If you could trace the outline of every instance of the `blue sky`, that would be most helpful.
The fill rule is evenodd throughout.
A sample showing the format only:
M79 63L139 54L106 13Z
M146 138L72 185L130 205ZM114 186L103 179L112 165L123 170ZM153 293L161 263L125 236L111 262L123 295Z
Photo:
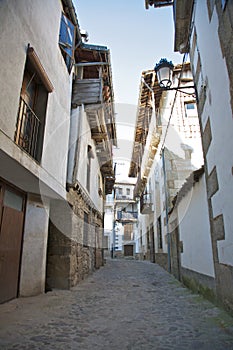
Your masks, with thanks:
M181 63L183 56L173 52L174 42L174 26L171 6L157 9L151 6L149 10L145 10L144 0L74 0L78 19L81 29L85 29L89 35L89 43L107 46L110 50L112 67L115 102L118 104L137 104L139 91L140 75L143 70L152 69L162 56L176 63Z
M163 57L173 61L173 63L182 63L182 55L173 52L174 42L174 26L171 6L157 9L151 7L147 10L145 9L144 0L74 0L75 5L80 28L87 31L89 35L89 43L107 46L110 49L113 79L113 85L115 100L116 121L118 144L118 148L114 150L114 162L117 163L117 179L127 179L129 167L131 159L134 136L137 107L139 92L140 77L143 70L153 69L156 63Z

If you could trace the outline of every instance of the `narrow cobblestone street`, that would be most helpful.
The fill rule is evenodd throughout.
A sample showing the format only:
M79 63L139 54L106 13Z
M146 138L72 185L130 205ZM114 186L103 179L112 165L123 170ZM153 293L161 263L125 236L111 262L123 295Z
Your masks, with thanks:
M34 297L16 299L10 302L0 305L0 349L31 349L44 349L49 350L62 349L113 349L140 350L144 349L169 350L195 349L228 350L233 349L233 319L223 311L197 295L193 294L159 266L151 263L128 260L107 260L106 265L70 291L53 291L46 294Z

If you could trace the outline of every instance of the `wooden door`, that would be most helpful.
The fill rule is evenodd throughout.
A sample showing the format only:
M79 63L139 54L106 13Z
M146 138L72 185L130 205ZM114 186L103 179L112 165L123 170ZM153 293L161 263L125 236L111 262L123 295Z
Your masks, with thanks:
M170 235L171 241L170 252L171 250L171 271L174 276L179 280L180 280L180 258L179 239L179 232L177 227Z
M24 196L7 189L2 186L1 188L2 202L1 200L0 235L0 303L4 302L17 297L18 291L19 274L21 253L22 239L24 219Z
M133 256L133 245L124 245L124 256Z

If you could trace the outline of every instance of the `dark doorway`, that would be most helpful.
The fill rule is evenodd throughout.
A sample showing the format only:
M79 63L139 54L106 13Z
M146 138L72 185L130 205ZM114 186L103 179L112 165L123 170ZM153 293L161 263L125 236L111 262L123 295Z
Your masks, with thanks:
M124 245L124 256L133 256L133 245Z

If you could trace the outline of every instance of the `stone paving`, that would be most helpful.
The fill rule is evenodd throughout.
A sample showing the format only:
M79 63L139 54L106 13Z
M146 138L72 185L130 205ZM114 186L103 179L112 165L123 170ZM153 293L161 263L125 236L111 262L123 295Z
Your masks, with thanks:
M159 266L148 262L117 260L107 260L106 265L70 291L53 291L43 295L27 298L19 298L4 304L0 305L0 350L11 350L31 350L36 349L57 350L85 349L138 350L171 350L195 350L233 350L233 318L217 307L186 289L174 278Z

